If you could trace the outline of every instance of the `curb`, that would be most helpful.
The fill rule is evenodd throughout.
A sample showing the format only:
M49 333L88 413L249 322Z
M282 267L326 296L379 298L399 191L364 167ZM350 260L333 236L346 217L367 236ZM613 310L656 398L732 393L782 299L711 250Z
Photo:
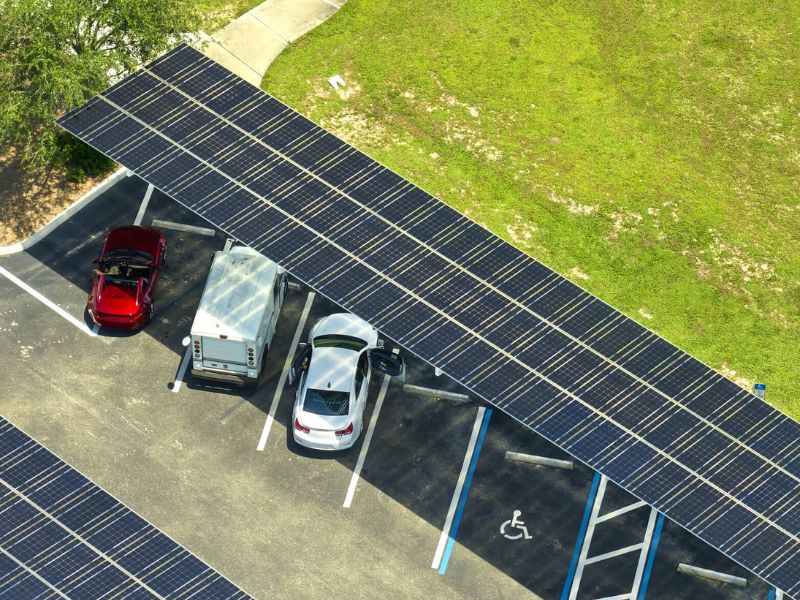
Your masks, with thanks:
M128 170L122 167L97 185L52 219L41 228L22 241L8 246L0 246L0 256L6 256L22 252L28 249L46 236L54 229L120 180L128 175Z

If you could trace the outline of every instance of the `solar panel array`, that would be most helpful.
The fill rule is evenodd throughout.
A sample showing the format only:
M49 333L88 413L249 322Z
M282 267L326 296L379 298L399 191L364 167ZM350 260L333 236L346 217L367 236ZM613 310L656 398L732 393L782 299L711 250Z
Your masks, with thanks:
M648 503L679 524L789 594L800 592L800 426L719 374L273 98L187 46L181 46L61 118L60 125L234 237L267 255L314 289L367 320L409 350Z
M6 420L0 416L0 598L31 600L41 598L95 599L100 598L235 600L250 598L247 594L97 486Z

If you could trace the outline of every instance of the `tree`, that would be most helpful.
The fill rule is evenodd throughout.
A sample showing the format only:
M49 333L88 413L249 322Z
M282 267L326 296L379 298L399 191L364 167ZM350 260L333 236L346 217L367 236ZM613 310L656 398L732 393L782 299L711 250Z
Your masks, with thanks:
M140 0L0 0L0 143L16 149L23 165L30 169L57 165L65 159L64 145L53 122L63 113L83 103L91 96L103 90L116 78L127 74L172 46L182 33L194 31L198 19L193 0L160 0L156 2ZM67 148L74 151L75 141Z

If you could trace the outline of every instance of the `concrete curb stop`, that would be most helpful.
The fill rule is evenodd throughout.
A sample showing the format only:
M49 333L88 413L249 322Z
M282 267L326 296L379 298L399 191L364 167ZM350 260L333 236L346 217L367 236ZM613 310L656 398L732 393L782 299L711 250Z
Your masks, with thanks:
M402 387L404 392L416 395L449 400L465 403L470 401L470 397L468 395L423 387L407 384Z
M522 462L536 465L572 470L574 466L573 461L557 459L520 453L511 451L506 451L504 459L518 462Z
M747 587L747 580L744 578L723 573L705 569L682 563L677 566L677 571L683 573L698 577L731 584L740 587Z
M207 236L210 237L214 237L216 233L214 229L161 220L159 219L153 219L151 223L152 227L156 228L167 229Z
M0 247L0 256L6 256L22 252L26 250L48 235L51 232L69 218L123 178L130 175L126 168L120 168L115 172L86 193L63 211L57 215L41 228L22 241L11 245Z

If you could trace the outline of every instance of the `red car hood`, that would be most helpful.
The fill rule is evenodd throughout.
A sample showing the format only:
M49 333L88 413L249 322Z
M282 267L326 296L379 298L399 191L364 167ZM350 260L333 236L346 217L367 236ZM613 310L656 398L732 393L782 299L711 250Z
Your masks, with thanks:
M143 282L140 277L135 285L120 285L116 283L105 282L106 276L98 277L97 288L94 295L94 307L97 312L105 314L122 316L133 315L140 310L143 291Z

